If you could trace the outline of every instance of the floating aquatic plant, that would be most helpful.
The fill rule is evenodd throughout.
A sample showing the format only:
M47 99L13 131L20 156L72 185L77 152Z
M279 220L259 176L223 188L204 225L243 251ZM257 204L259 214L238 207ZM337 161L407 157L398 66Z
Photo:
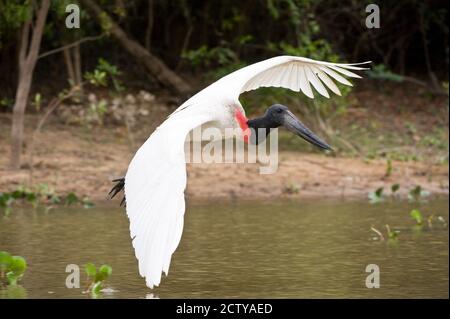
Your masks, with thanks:
M411 201L419 201L429 196L430 194L431 193L425 190L419 185L418 185L409 191L408 198Z
M93 202L87 197L80 199L75 193L71 192L66 195L58 195L46 184L39 184L32 188L20 186L12 192L0 193L0 206L4 211L5 215L10 215L14 203L28 203L34 208L43 207L47 210L51 209L53 205L60 204L68 205L79 204L86 208L90 208L94 207Z
M410 216L416 221L416 225L422 225L423 223L423 216L421 212L417 209L413 209L410 213Z
M381 187L372 192L369 192L368 196L369 200L369 202L373 204L376 203L382 202L384 199L384 195L383 193L384 189L385 188Z
M90 280L88 288L87 287L86 292L90 292L94 297L98 295L102 290L105 281L109 278L112 273L112 267L105 264L100 266L98 270L93 263L87 263L85 266L85 271L87 275L89 280Z
M385 238L388 238L388 240L397 240L400 232L399 230L391 230L390 226L389 225L385 225L387 233L387 236L384 236L383 233L372 225L370 229L378 235L378 238L374 238L383 241L385 241Z
M400 232L399 230L391 230L390 226L388 225L385 226L387 231L388 237L391 240L397 240L398 238L398 236Z
M26 261L23 257L19 256L11 256L8 252L4 251L0 251L0 283L8 285L17 285L17 283L23 276L27 267Z

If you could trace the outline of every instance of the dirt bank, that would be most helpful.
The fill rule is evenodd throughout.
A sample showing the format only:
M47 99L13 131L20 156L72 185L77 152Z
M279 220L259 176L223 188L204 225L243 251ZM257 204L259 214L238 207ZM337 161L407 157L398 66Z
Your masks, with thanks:
M276 174L268 175L259 175L258 170L259 166L254 164L189 164L187 196L192 199L237 198L264 198L287 196L303 198L312 197L366 197L368 192L382 186L389 188L393 183L401 184L400 192L405 193L417 184L434 194L449 194L448 164L430 164L412 161L393 161L391 175L386 177L387 166L385 160L370 160L359 158L336 157L298 152L280 152L279 168ZM135 149L120 128L99 128L86 133L80 127L51 125L41 133L35 145L34 168L33 172L26 166L18 171L7 170L7 161L9 154L8 136L9 130L2 130L0 138L0 191L10 191L21 185L33 185L39 183L46 183L61 193L73 191L80 195L84 194L94 200L104 200L111 186L111 179L123 176ZM9 119L1 118L2 127L7 127ZM25 162L29 162L29 158L25 157Z

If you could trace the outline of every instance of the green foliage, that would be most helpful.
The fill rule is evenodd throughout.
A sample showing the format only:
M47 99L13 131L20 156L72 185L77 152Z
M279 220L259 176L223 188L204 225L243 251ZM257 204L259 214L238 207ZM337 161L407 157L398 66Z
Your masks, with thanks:
M3 209L6 216L10 214L11 212L11 207L15 200L11 193L0 193L0 208L2 208Z
M90 282L87 292L90 292L94 297L98 295L103 287L105 281L111 276L112 272L112 267L106 264L103 265L97 270L96 266L92 263L85 264L85 271L87 275Z
M391 191L394 195L400 188L400 185L398 184L393 184L391 187Z
M107 111L107 105L106 100L102 99L99 101L90 103L88 111L90 117L97 118L98 118L101 125L103 122L103 118Z
M25 288L20 285L8 285L4 288L0 289L0 299L24 299L27 297L27 293L25 289Z
M35 209L42 205L47 210L51 209L52 205L61 204L67 205L80 204L86 209L94 207L94 203L87 197L80 199L75 193L71 192L66 195L59 195L46 184L38 184L31 189L20 185L15 191L4 193L0 193L0 206L4 211L5 215L9 215L11 212L13 204L22 202L30 204Z
M87 209L95 207L94 203L87 197L82 198L82 199L74 193L73 192L69 192L71 193L68 193L64 200L65 205L69 205L68 206L76 204L80 204L85 208Z
M330 44L326 40L322 39L318 39L314 40L306 35L300 35L300 43L297 45L292 45L283 41L278 44L278 50L282 51L284 54L298 56L302 56L307 57L318 60L324 60L332 62L338 62L339 56L333 53Z
M394 240L398 239L398 234L399 236L400 232L399 230L394 230L396 229L392 230L388 229L388 238L392 240Z
M95 86L107 86L107 76L106 72L101 71L97 69L92 72L87 72L85 73L85 77L89 82L90 83Z
M9 98L1 98L0 101L0 109L3 108L12 108L13 104L14 104L14 100Z
M408 199L411 201L419 201L429 196L430 194L431 193L425 190L419 185L417 185L417 186L410 190L408 195Z
M269 11L272 17L276 20L278 19L280 15L279 11L276 6L273 0L267 0L267 8Z
M385 225L388 241L390 243L396 243L398 239L398 234L399 236L400 232L399 230L391 230L390 226L389 225ZM370 229L378 235L378 237L374 239L380 239L378 240L384 241L385 239L385 237L381 231L377 229L373 226L372 225Z
M106 12L102 12L100 15L100 23L102 28L106 34L109 34L112 26L112 22L110 19L110 18Z
M237 10L233 8L230 16L228 17L224 17L221 22L221 30L224 31L230 31L234 29L236 25L238 25L242 23L245 18L242 13Z
M101 72L105 72L111 81L115 90L118 92L124 91L124 87L123 87L121 82L119 81L117 77L121 75L121 73L118 68L117 66L111 64L106 60L100 57L98 61L98 65L97 69Z
M98 282L106 280L112 273L112 267L108 265L101 265L99 269L95 276L95 281Z
M424 214L418 209L413 209L410 213L410 217L415 221L415 225L413 226L413 230L416 232L420 233L425 226L425 220L427 221L427 225L429 230L433 229L435 227L436 223L433 222L436 221L442 226L446 228L448 227L446 220L441 216L437 216L433 214L430 214L426 219Z
M306 1L285 0L280 2L270 1L267 2L267 7L272 17L276 20L280 17L282 9L288 17L292 27L295 31L295 41L282 40L279 42L268 41L267 45L270 50L284 54L308 57L317 60L324 60L332 62L339 62L339 56L333 52L330 42L325 39L321 34L320 26L313 11L311 9L311 1Z
M430 192L423 190L421 186L419 185L409 191L408 196L407 196L409 201L420 201L429 196ZM368 194L368 198L370 203L377 203L381 202L385 200L384 189L382 186L374 191L369 192ZM396 184L391 185L390 189L392 194L392 197L394 197L400 188L400 185L396 183Z
M215 79L219 78L245 65L239 60L239 59L236 53L231 49L223 46L210 48L206 44L196 49L183 52L181 57L190 63L194 67L213 67L217 70L210 72L209 76ZM248 37L244 38L240 38L239 41L249 41Z
M21 0L17 1L0 1L0 50L4 43L11 37L15 36L17 31L23 23L31 18L31 0Z
M106 60L102 58L99 58L97 67L91 72L86 72L85 77L89 82L91 84L95 86L101 86L106 87L111 82L115 91L117 92L121 92L125 89L122 84L117 78L122 74L116 66L111 64Z
M413 209L410 213L410 216L415 220L417 225L422 225L423 221L423 216L421 212L417 209Z
M95 277L97 271L95 265L92 263L87 263L85 266L85 271L88 277Z
M2 273L6 272L7 269L9 269L11 262L11 256L8 252L4 251L0 251L0 272Z
M389 158L387 161L386 168L385 177L390 177L392 173L392 162Z
M4 251L0 251L0 283L10 285L17 285L17 283L23 276L27 268L27 264L24 258L20 256L11 256L8 252Z
M79 202L79 198L78 197L75 193L71 192L67 194L64 201L66 205L71 205Z
M36 110L36 111L40 111L41 106L42 102L42 97L40 93L36 93L34 99L34 101L32 103Z

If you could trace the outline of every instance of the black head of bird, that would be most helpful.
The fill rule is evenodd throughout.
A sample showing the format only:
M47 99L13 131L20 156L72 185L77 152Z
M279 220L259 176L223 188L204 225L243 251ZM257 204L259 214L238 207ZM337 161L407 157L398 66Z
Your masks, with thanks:
M330 146L315 134L307 127L291 112L287 106L280 104L274 104L268 108L263 116L258 118L252 119L247 122L248 126L252 131L250 137L250 143L257 144L265 140L270 131L271 128L277 128L281 126L285 128L312 144L325 150L333 150Z

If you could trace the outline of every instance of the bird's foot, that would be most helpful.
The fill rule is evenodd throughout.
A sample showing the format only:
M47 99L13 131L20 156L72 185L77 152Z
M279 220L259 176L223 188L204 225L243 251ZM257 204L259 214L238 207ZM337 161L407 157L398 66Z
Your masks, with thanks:
M110 195L110 199L113 199L117 193L118 193L124 189L125 183L125 178L118 178L120 179L115 179L111 181L115 183L116 183L111 190L108 195ZM125 196L124 196L120 204L121 207L125 202Z

